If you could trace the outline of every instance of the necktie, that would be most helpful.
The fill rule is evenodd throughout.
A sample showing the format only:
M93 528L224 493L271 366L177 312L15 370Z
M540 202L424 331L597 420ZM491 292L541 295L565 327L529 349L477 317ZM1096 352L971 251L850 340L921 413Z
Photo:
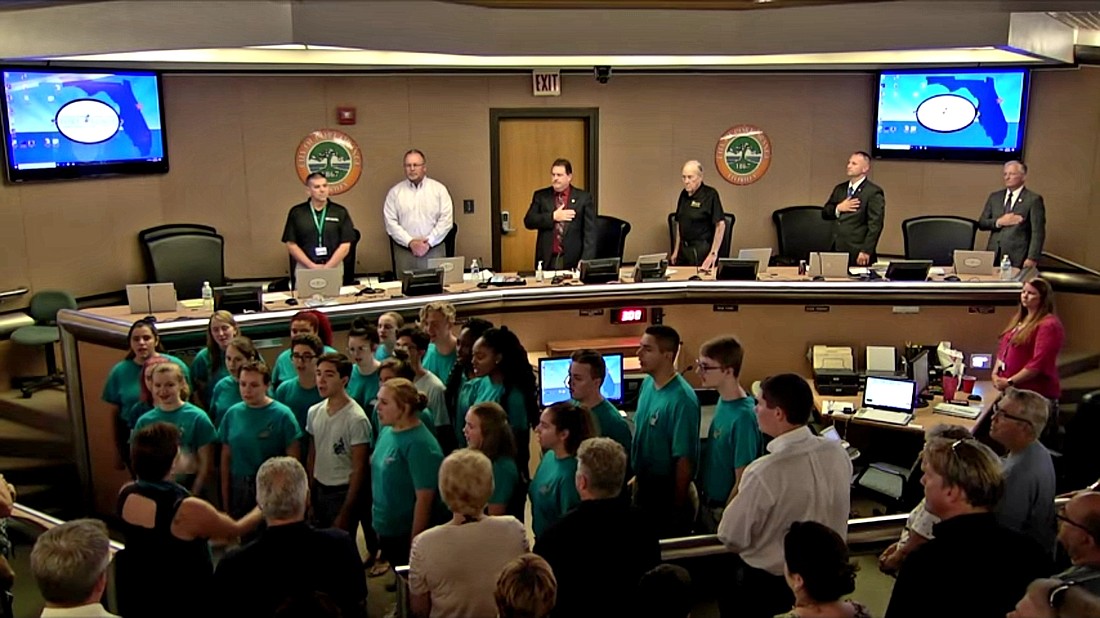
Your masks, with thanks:
M850 198L853 196L855 191L853 186L849 184L847 191L847 197Z
M1012 191L1006 191L1006 195L1004 207L1004 212L1007 213L1011 212L1012 207L1013 203L1012 196Z
M562 240L566 223L565 221L555 222L554 235L552 247L552 253L556 255L560 255L564 253L563 251ZM556 210L560 210L564 208L565 204L565 196L563 192L556 194Z

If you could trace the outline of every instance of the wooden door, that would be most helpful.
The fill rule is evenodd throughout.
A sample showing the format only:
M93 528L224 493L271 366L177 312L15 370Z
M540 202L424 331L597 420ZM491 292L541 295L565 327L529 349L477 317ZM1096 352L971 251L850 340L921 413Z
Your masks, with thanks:
M587 190L586 177L587 162L586 151L586 120L582 118L502 118L499 125L499 168L497 177L499 183L500 211L509 213L510 231L501 229L499 247L493 248L500 257L501 272L513 272L533 269L537 231L524 228L523 219L528 209L534 190L550 186L550 169L554 159L563 158L570 160L573 170L572 185ZM501 226L499 218L492 224Z

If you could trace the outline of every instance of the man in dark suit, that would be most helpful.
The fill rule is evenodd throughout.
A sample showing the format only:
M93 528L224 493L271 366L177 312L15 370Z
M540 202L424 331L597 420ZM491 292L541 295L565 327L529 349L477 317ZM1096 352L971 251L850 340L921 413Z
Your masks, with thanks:
M572 163L565 159L556 159L551 166L551 186L534 192L531 204L524 218L524 224L527 229L538 230L536 244L535 263L542 262L544 268L550 270L573 269L581 259L594 259L596 250L596 216L595 207L590 193L572 186Z
M835 186L822 212L823 219L833 221L833 250L850 253L849 262L863 266L874 263L877 244L882 231L885 215L885 198L882 188L869 181L866 176L870 169L870 154L858 150L849 157L846 169L849 180Z
M978 223L979 229L991 232L986 250L995 252L996 265L1000 263L1003 254L1008 256L1013 266L1023 268L1034 267L1042 251L1045 238L1045 208L1042 196L1025 188L1027 166L1018 161L1010 161L1003 166L1004 189L990 193Z

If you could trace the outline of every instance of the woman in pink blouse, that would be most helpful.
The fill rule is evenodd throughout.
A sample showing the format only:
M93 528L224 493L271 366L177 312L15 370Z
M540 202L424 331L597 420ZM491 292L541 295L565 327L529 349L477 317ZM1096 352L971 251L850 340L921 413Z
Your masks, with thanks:
M1012 386L1016 388L1032 390L1048 398L1051 402L1051 412L1048 427L1056 426L1057 412L1057 401L1061 394L1061 390L1057 367L1057 357L1063 345L1065 336L1063 325L1055 314L1051 285L1046 280L1037 278L1024 283L1021 293L1020 306L1001 336L992 377L994 387L1000 391Z

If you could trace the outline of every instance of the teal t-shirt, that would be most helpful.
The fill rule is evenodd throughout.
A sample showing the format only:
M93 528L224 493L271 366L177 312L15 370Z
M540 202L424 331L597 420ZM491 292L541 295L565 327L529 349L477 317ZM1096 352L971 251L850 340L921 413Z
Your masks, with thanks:
M529 493L531 500L532 530L536 538L551 525L557 521L569 510L581 502L575 483L575 479L578 463L575 456L568 456L560 459L550 450L544 454L530 487Z
M214 387L209 407L210 414L213 418L215 426L220 426L221 422L229 408L238 403L242 402L239 384L230 374L220 380Z
M416 501L416 490L437 490L439 468L443 459L442 451L436 439L425 426L420 425L396 433L388 426L382 430L371 458L373 517L373 527L380 536L389 537L411 534Z
M141 416L136 423L134 429L135 433L147 425L159 422L167 422L177 427L180 432L180 450L186 454L195 454L202 447L212 443L218 438L214 426L209 417L202 409L190 403L185 402L181 408L173 411L165 411L157 407Z
M434 343L430 343L427 351L422 361L423 367L441 380L445 385L449 377L457 358L457 349L452 351L450 355L444 355L439 353Z
M761 438L757 420L754 410L756 400L751 396L733 400L719 400L703 449L699 475L701 480L700 489L709 500L725 501L732 490L736 478L735 470L752 462L759 453Z
M513 431L520 432L528 429L529 425L522 395L518 389L512 389L506 402L500 402L504 388L503 383L499 384L493 383L489 376L481 376L472 379L463 384L458 396L457 403L455 430L459 445L463 447L468 446L463 432L466 412L475 404L489 401L501 403L507 415L509 423Z
M279 354L272 369L271 383L277 390L277 386L285 381L297 378L296 372L292 358L292 350L288 347ZM324 346L324 353L334 353L338 350L329 346Z
M612 438L622 446L629 459L632 443L632 436L629 426L618 410L609 401L605 399L591 410L592 415L597 425L595 436ZM574 405L582 405L574 400Z
M380 371L376 371L372 374L368 375L362 374L357 366L354 366L347 386L347 393L353 399L365 410L373 410L380 387Z
M221 360L219 368L210 376L211 362L209 349L204 347L197 353L192 362L192 373L196 382L200 382L205 380L205 387L203 392L199 393L201 400L208 405L211 400L214 388L219 381L225 377L229 376L228 368L226 366L224 356L224 350L220 350Z
M275 399L284 404L290 409L301 430L305 429L309 408L323 400L316 386L310 389L302 388L296 377L283 382L276 390Z
M280 402L274 401L262 408L252 408L242 402L231 407L223 418L218 431L219 441L231 449L231 474L240 477L254 476L263 462L272 457L285 455L287 448L301 437L301 431L293 414L289 408Z
M432 410L426 408L417 415L423 425L425 425L434 437L436 434L436 429L434 423ZM370 408L371 411L369 417L372 429L374 441L376 442L380 434L382 427L381 423L379 419L376 405Z
M694 469L698 468L700 441L699 437L701 412L698 400L690 384L681 375L677 375L662 388L656 389L652 376L646 376L641 387L635 417L635 430L631 460L636 475L642 477L671 478L675 476L675 460L684 456L690 460Z
M141 414L153 408L149 403L135 407L135 404L142 404L140 397L142 376L141 374L142 366L130 359L126 359L119 362L110 370L102 392L102 400L119 408L120 416L131 430ZM167 358L181 368L184 378L190 387L191 382L189 369L183 361L172 355L161 353L156 354Z
M385 345L379 345L374 355L377 360L383 361L390 357L393 353L393 349L387 349Z
M519 472L514 458L506 456L500 456L492 462L494 488L488 504L509 504L520 481Z

